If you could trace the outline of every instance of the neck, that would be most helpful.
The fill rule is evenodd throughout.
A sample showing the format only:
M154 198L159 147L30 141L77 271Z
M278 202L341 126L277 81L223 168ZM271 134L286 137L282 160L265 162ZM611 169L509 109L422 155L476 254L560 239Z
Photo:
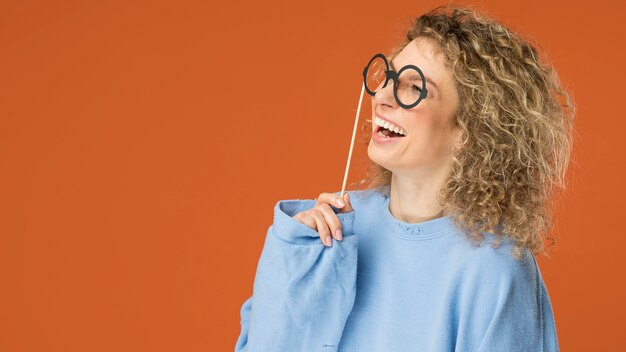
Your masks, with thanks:
M441 172L417 175L415 174L408 175L393 173L391 178L389 207L391 214L397 219L409 223L418 223L438 218L444 216L444 210L440 202L439 191L443 185L448 174L448 170L442 169Z

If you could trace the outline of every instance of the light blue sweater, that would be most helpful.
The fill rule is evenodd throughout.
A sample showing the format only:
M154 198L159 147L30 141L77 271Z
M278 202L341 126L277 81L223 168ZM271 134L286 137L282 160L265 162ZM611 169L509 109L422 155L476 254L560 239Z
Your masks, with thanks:
M276 203L274 210L274 222L269 228L257 268L252 295L241 306L241 332L235 347L236 352L274 351L279 352L338 352L470 351L475 352L558 351L557 335L551 303L535 257L528 250L518 262L511 256L512 242L504 238L496 249L489 245L496 236L485 233L485 242L479 247L472 245L468 237L455 228L451 218L446 216L419 223L407 223L394 218L389 209L389 196L372 190L348 191L354 211L337 214L343 225L343 241L333 241L332 247L323 246L317 231L291 218L297 213L313 207L316 200L283 200Z

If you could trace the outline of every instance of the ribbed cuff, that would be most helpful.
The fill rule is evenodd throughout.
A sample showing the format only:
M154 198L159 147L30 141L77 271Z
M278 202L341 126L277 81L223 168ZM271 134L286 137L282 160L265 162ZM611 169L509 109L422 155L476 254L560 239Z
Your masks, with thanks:
M306 245L321 244L318 231L302 223L291 217L296 214L314 207L316 200L303 200L295 199L293 200L281 200L277 202L274 208L274 216L273 231L276 236L289 243ZM349 237L354 235L353 230L353 226L356 210L345 213L337 213L337 209L331 207L341 222L342 224L342 237Z

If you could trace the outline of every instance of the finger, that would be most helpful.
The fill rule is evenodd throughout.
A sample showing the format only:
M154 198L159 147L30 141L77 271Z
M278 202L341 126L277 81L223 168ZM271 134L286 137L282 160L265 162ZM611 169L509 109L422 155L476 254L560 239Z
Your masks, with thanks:
M347 213L352 211L355 209L352 209L352 205L350 202L350 197L348 194L348 192L347 192L343 194L343 199L346 203L346 206L342 208L341 209L340 213Z
M341 222L337 216L328 204L319 204L316 208L320 210L324 217L326 223L329 227L332 235L336 240L342 240L342 235L337 230L342 231L342 226Z
M321 202L332 205L337 208L340 209L344 207L345 205L345 201L341 199L341 197L340 196L333 193L326 193L326 192L319 195L318 199L318 203L322 203Z
M294 215L295 219L301 223L313 229L316 229L317 227L316 221L315 221L314 217L313 217L309 215L305 213L307 212L301 212Z
M323 215L321 211L317 208L314 208L306 212L315 219L318 233L323 243L328 246L332 246L332 240L330 235L330 231L327 225Z

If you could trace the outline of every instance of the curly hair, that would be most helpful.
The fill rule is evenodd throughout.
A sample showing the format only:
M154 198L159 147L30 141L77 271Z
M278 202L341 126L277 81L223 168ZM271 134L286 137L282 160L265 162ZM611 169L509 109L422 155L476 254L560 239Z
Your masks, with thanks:
M477 245L484 241L484 232L495 234L497 238L491 246L497 247L504 235L514 240L512 256L520 259L524 246L536 254L549 255L543 240L550 240L549 247L557 242L549 234L553 228L551 200L556 190L565 189L566 175L572 147L573 122L576 109L570 94L563 88L553 66L540 61L537 51L530 42L498 22L479 13L473 8L447 4L436 8L413 20L403 42L394 49L390 57L394 57L416 37L426 37L433 41L438 52L444 54L446 67L451 70L459 97L460 105L456 113L456 123L461 129L461 142L452 149L453 164L452 171L439 192L445 214L451 214L455 224ZM391 171L369 160L366 177L357 183L385 192L391 183ZM371 120L361 128L365 132L362 141L367 145L371 137Z

